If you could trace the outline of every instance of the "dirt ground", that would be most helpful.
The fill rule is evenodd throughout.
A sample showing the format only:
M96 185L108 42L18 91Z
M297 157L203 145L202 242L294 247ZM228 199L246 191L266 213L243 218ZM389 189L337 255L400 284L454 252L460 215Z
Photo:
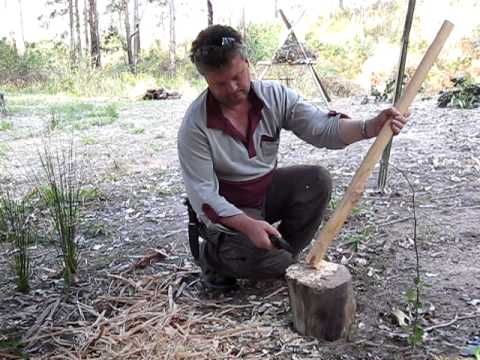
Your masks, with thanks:
M86 167L84 173L87 184L96 194L82 208L79 232L80 264L77 284L64 291L58 253L45 232L31 249L33 261L32 290L27 296L16 292L10 265L11 254L7 244L0 245L0 359L13 359L28 355L33 359L229 359L411 359L458 358L468 343L480 337L480 110L438 109L434 100L416 101L412 107L411 120L404 132L394 139L388 190L383 195L376 191L377 168L362 199L329 251L329 260L347 265L353 277L357 310L354 328L349 339L329 343L301 336L293 330L286 283L282 280L262 282L242 281L239 289L225 295L205 291L198 280L199 268L193 264L187 246L187 214L182 202L184 192L176 154L176 133L189 99L149 102L120 102L118 119L110 125L91 127L73 133L77 150ZM29 188L23 174L38 168L36 151L40 146L49 117L33 110L11 114L12 130L0 132L3 154L0 158L0 184L15 182L20 187ZM340 199L372 141L363 141L340 151L316 149L284 131L281 138L279 165L318 164L328 168L334 178L335 194L329 214ZM421 292L420 324L424 331L423 341L413 348L407 343L412 317L406 292L413 287L416 269L412 193L402 173L414 186L418 249L420 258ZM362 104L359 97L335 100L329 107L356 117L368 118L387 104ZM143 269L133 266L147 254L154 254L152 263ZM72 136L68 131L55 130L50 137L57 142ZM398 326L398 314L404 314L407 326ZM64 101L57 98L42 98L40 102Z

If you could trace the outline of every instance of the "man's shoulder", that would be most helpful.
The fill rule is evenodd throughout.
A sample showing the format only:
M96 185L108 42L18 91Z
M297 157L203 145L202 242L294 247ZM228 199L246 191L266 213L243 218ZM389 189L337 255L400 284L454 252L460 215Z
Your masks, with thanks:
M263 101L268 103L272 101L276 101L281 100L288 96L291 91L281 84L279 82L266 80L254 80L252 82L255 92Z
M200 124L206 122L206 110L207 88L193 101L187 109L184 116L183 123L193 123Z
M187 109L184 115L181 123L178 129L177 141L179 146L188 143L189 139L200 131L201 133L206 126L206 102L207 90L205 90L193 101Z
M280 92L285 91L285 88L279 83L275 81L269 80L253 80L252 83L255 90L261 93Z

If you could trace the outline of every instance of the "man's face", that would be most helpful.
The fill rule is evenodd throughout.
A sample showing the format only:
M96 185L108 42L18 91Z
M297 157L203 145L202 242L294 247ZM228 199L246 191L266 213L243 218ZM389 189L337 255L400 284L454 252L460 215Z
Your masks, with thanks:
M234 106L240 104L247 99L250 88L250 75L249 64L247 60L242 59L240 55L236 55L231 61L230 64L220 69L211 70L206 72L205 77L209 88L214 97L222 104L228 106Z

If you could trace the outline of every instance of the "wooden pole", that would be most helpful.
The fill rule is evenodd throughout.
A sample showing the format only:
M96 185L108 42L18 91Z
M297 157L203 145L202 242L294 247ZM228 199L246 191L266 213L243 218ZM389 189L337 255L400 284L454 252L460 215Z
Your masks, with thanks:
M400 98L402 91L405 69L406 60L409 40L409 36L412 25L416 0L409 0L402 39L402 46L398 68L393 102L395 107ZM391 139L385 149L382 156L378 178L378 187L381 192L383 192L387 183L388 169L390 155L392 143Z
M328 222L324 225L306 259L307 263L315 268L320 269L322 260L326 253L327 249L338 233L348 216L351 210L362 196L365 187L368 179L374 167L380 158L382 152L392 137L393 133L389 124L385 124L354 176L341 202ZM405 113L408 109L427 74L437 57L451 32L453 28L453 24L445 20L434 40L428 49L398 104L397 107L401 113Z

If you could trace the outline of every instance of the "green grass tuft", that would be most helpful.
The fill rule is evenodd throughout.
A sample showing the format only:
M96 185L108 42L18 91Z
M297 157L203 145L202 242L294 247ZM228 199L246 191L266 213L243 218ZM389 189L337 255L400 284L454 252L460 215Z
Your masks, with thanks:
M13 125L11 121L7 120L0 120L0 131L4 131L11 130L13 127Z
M130 133L135 135L139 134L143 134L145 131L145 129L144 128L140 128L136 127L138 128L133 128L130 132Z
M2 143L0 143L0 159L2 158L6 158L8 154L9 149L8 146Z
M70 102L66 103L56 104L49 107L49 111L53 117L57 119L58 126L56 127L63 128L86 129L93 126L103 126L112 124L118 119L119 115L116 104L98 104L79 102Z
M98 141L95 137L91 136L84 136L81 138L81 142L86 145L94 145L98 143Z

